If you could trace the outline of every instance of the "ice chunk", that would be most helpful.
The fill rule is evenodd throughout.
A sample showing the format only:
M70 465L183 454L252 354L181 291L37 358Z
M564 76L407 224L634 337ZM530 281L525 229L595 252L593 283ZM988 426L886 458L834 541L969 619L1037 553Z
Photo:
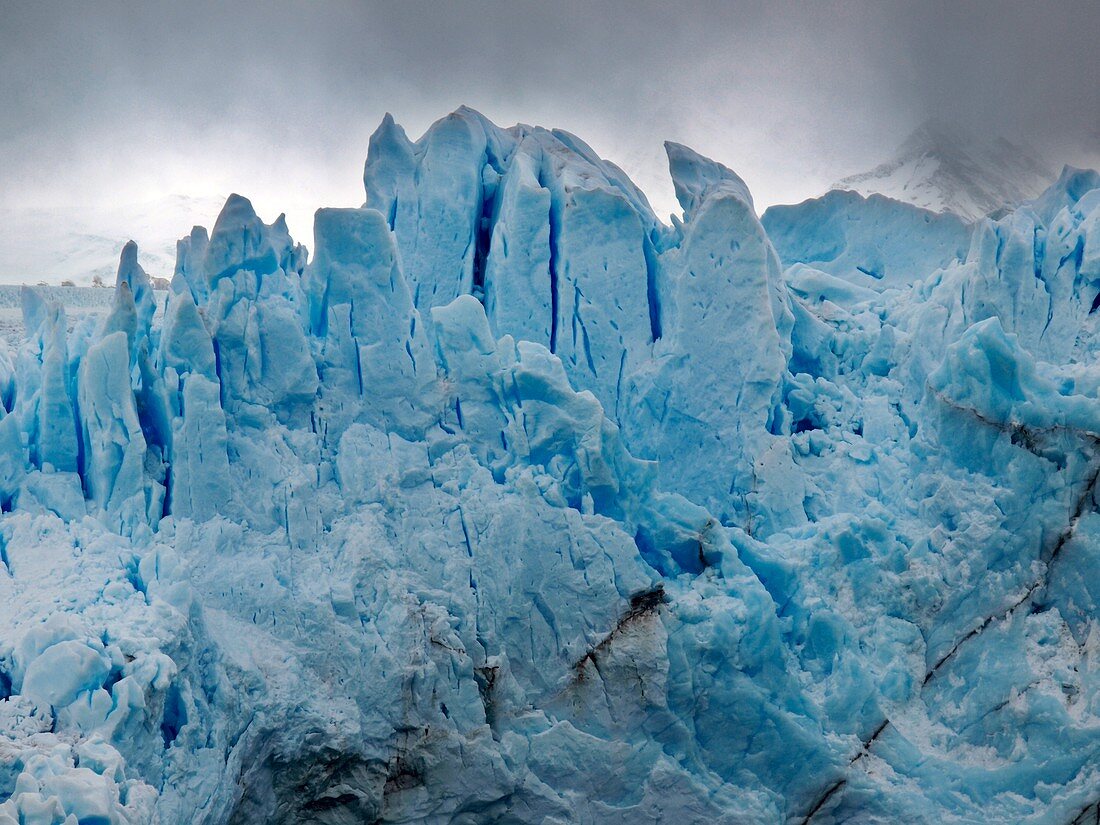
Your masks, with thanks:
M199 301L207 295L207 285L203 268L209 237L205 227L195 226L189 235L177 242L177 258L171 285L171 289L174 294L189 292L194 300Z
M172 368L178 376L193 372L213 381L217 379L216 371L217 367L215 355L209 333L190 293L186 292L174 298L166 309L160 356L160 365L162 369Z
M24 318L28 330L34 330L28 345L33 352L25 352L29 361L23 371L31 373L16 402L31 446L32 462L41 469L62 472L77 471L78 452L75 414L72 401L65 311L57 304L47 304L24 289Z
M628 429L629 442L644 455L658 460L663 485L697 500L724 521L748 518L762 487L763 458L772 437L790 342L791 316L780 275L778 260L750 204L738 191L736 181L699 184L706 166L699 157L672 146L668 149L674 174L682 168L690 175L682 189L703 201L689 200L691 216L672 271L674 303L664 315L666 334L660 345L663 357L636 378L641 404L631 411ZM704 453L710 458L703 463L696 458Z
M231 489L225 416L220 405L218 384L198 373L184 376L181 397L181 414L173 423L173 470L171 478L171 509L182 518L207 519L223 509L231 499Z
M57 643L47 648L30 662L23 678L22 694L36 700L59 708L67 706L78 698L81 693L90 691L102 685L109 671L109 663L101 652L94 649L83 641L69 640Z

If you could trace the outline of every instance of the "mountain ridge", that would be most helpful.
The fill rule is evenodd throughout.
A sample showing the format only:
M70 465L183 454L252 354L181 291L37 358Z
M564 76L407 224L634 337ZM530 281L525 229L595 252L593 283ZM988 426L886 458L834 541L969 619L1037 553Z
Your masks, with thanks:
M855 191L863 195L880 194L939 213L950 212L970 221L997 214L1036 197L1056 179L1056 170L1032 148L1011 142L1006 137L981 138L937 121L928 121L916 129L901 145L892 158L867 171L841 178L830 189Z

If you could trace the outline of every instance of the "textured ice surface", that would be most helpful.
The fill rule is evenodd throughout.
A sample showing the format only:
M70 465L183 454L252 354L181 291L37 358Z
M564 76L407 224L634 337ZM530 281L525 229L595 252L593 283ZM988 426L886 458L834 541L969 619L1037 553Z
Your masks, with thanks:
M904 288L942 268L966 259L972 229L952 213L937 214L875 194L866 198L851 191L832 191L822 197L791 206L776 206L768 209L761 219L770 239L786 264L802 263L869 289Z
M245 198L231 197L210 234L198 228L181 241L173 287L162 315L131 247L124 251L112 308L73 327L49 297L24 293L26 341L0 361L0 823L489 822L1076 822L1095 815L1100 797L1100 522L1093 493L1100 467L1100 313L1100 178L1071 169L1039 200L972 228L879 198L832 197L758 218L744 183L731 171L673 143L667 152L684 219L665 227L626 177L571 134L521 126L505 130L461 109L414 142L388 117L372 139L365 173L367 207L318 211L312 260L279 220L264 225Z

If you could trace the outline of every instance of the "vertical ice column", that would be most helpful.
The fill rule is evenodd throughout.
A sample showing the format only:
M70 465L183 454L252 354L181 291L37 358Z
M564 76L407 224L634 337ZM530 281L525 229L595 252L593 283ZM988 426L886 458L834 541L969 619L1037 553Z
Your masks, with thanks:
M463 108L436 122L416 145L409 142L403 131L388 114L371 139L364 175L368 207L379 210L395 233L403 267L415 306L426 315L429 308L445 304L473 289L481 225L486 200L491 202L492 192L486 193L483 180L489 141L487 130L499 131L475 112Z
M158 464L163 468L170 459L171 429L168 398L162 377L154 367L152 356L161 333L151 327L156 308L156 301L150 280L137 262L137 246L129 241L122 253L112 309L101 324L96 339L101 340L116 332L125 335L130 382L134 392L138 419L145 438L145 447L150 453L147 463L150 468ZM158 483L165 479L158 472Z
M209 241L208 233L204 227L194 226L188 236L177 242L177 260L171 284L172 293L179 294L187 290L196 302L202 302L207 294L207 281L202 267Z
M131 353L135 354L140 350L142 343L149 339L151 330L152 320L156 310L156 301L150 279L138 262L138 247L134 241L128 241L122 250L116 281L116 293L126 288L132 298L135 311L135 332L130 337Z
M0 509L7 509L26 472L26 455L23 446L18 416L13 414L15 400L16 380L15 366L10 357L9 351L5 342L0 342Z
M210 237L202 267L211 294L205 308L215 346L224 409L242 422L260 423L273 413L281 419L306 420L318 387L316 369L304 329L306 322L299 309L301 298L299 279L300 251L293 246L281 222L268 226L261 222L248 200L235 194L228 199Z
M613 421L620 421L625 380L639 362L648 359L652 336L648 290L650 257L646 253L647 237L655 219L639 193L625 186L617 169L603 161L579 139L564 132L533 131L543 150L538 180L550 191L549 265L552 294L551 350L559 355L574 386L592 391Z
M131 386L129 348L125 333L116 330L91 346L80 365L78 376L78 388L85 456L84 477L87 494L106 516L111 527L125 534L132 534L142 525L159 519L164 488L147 482L145 474L146 443L141 427Z
M16 405L22 428L30 448L31 464L41 469L68 472L77 472L79 451L77 440L76 419L71 392L66 318L63 308L54 303L46 301L30 288L24 288L22 294L24 323L29 340L20 353L19 376Z
M233 498L228 457L226 419L220 403L218 383L199 373L188 373L183 379L180 416L173 420L173 455L170 494L170 508L173 516L201 521L228 510Z
M346 424L361 410L370 423L411 437L423 431L430 418L431 383L435 381L435 370L420 314L414 307L399 261L394 237L382 213L372 209L320 209L315 218L316 256L310 269L308 287L313 334L323 339L321 368L324 376L323 400L325 408Z
M179 376L191 373L201 375L211 381L217 381L216 360L212 342L196 304L188 291L173 297L165 311L164 325L159 354L159 366L163 372L170 368Z
M650 356L650 346L660 326L649 296L657 262L650 235L657 223L643 196L629 185L619 170L598 158L592 150L571 134L535 129L522 138L501 181L485 278L486 309L495 333L543 344L560 356L574 386L594 392L612 420L619 421L627 376Z
M667 144L670 167L686 220L682 245L666 262L674 274L672 307L663 307L666 336L658 353L659 362L651 374L637 378L641 404L631 410L630 437L643 454L660 460L662 484L694 500L727 520L748 521L776 457L768 454L775 440L768 431L780 400L781 386L790 347L791 316L781 287L779 262L757 218L743 182L732 172L682 146Z
M215 353L210 336L189 291L183 291L173 297L167 308L158 362L168 388L173 418L169 510L177 517L205 520L226 509L232 498L228 457L226 419L221 405L220 390Z
M554 323L554 293L551 248L551 193L540 181L542 151L536 139L527 136L519 145L502 180L497 214L486 264L485 281L485 307L490 324L497 334L510 334L517 339L529 340L550 348Z

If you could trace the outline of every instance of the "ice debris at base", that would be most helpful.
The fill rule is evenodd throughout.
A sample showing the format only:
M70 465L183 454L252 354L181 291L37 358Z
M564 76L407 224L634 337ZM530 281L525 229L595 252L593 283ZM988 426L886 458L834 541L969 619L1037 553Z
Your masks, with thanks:
M124 251L113 308L68 330L61 307L29 290L23 295L27 342L0 359L0 823L497 822L585 823L1085 822L1100 803L1100 518L1094 493L1100 468L1100 177L1070 168L1042 198L974 228L881 199L838 195L757 217L745 184L731 171L673 143L667 153L684 218L665 227L625 175L569 133L519 126L505 131L463 108L413 143L389 117L370 141L364 209L320 209L312 261L279 221L264 225L245 198L231 196L211 233L197 228L184 240L163 317L131 247Z

